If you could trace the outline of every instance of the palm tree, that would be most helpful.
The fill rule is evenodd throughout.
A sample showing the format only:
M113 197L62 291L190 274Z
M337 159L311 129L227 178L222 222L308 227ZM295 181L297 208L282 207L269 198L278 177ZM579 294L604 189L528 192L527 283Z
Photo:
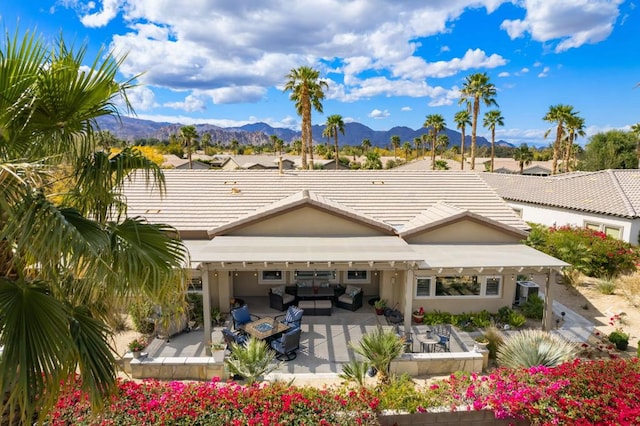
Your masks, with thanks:
M524 143L514 150L513 159L519 162L519 172L522 176L523 172L524 166L530 164L533 159L533 154L526 143Z
M495 98L497 92L494 84L490 83L487 73L476 73L466 77L465 82L460 92L461 96L460 104L465 103L472 103L473 107L472 112L471 166L471 170L475 170L476 142L476 133L479 113L480 111L480 101L484 102L485 106L497 105Z
M566 122L571 119L571 117L576 115L576 111L573 111L573 106L569 105L557 104L549 107L549 110L543 118L543 120L556 124L556 136L553 145L552 174L556 174L558 169L558 161L560 152L561 142L563 138L565 129L564 128ZM547 137L551 130L550 128L544 135L545 139Z
M313 149L311 112L312 108L321 113L323 112L322 100L324 99L324 93L323 89L327 89L328 85L326 81L319 80L319 71L313 69L307 66L302 66L296 69L292 69L286 77L288 79L285 85L284 91L291 91L290 100L294 101L297 113L302 117L302 169L307 170L310 166L313 170ZM309 166L307 163L307 151L309 154Z
M494 171L495 145L495 130L496 126L504 126L504 118L499 110L491 110L487 112L486 111L483 122L483 126L491 130L491 147L490 168L490 172Z
M436 153L441 152L445 150L449 144L449 139L448 135L444 134L439 134L436 139L436 144L435 142L436 149ZM439 161L435 161L434 163L436 168L439 168L437 162ZM444 162L445 162L446 165L446 160L438 160Z
M635 124L631 126L631 131L635 136L637 139L637 149L638 165L638 169L640 169L640 122Z
M405 155L405 162L408 162L409 158L409 154L410 155L412 151L412 147L410 142L404 142L402 146L403 151Z
M344 135L344 122L342 116L338 114L334 114L327 117L326 127L325 130L329 134L334 137L335 155L335 169L338 170L339 162L339 152L338 135L338 131Z
M208 147L210 146L212 141L212 137L210 133L203 133L201 139L201 144L203 148Z
M192 169L192 142L198 138L198 134L194 125L189 125L181 127L180 132L180 136L186 148L187 152L188 159L189 165L189 169Z
M564 156L565 171L569 173L572 169L572 160L575 142L579 136L585 136L586 134L584 127L585 123L584 119L576 115L571 115L566 122L566 129L569 131L565 141Z
M127 297L142 297L157 302L168 289L179 289L176 273L185 261L184 247L174 236L175 230L164 225L151 225L139 218L128 218L121 188L130 172L136 169L150 182L164 188L161 170L139 153L127 148L115 156L96 150L96 119L103 116L118 116L117 104L121 101L129 108L125 92L132 87L131 81L118 82L117 75L122 60L99 51L94 61L86 61L86 46L74 53L62 40L50 51L41 38L28 34L6 38L0 63L0 194L0 319L0 343L4 348L0 365L1 412L15 414L23 424L32 423L34 413L39 412L42 418L58 397L63 381L79 372L84 390L89 392L92 405L98 408L116 385L116 363L109 344L112 331L109 325L116 313L112 306L123 306Z
M297 155L301 155L302 151L302 140L298 139L293 141L292 146L293 150L295 151Z
M428 133L425 133L421 135L422 147L422 157L424 160L425 156L425 150L428 143L429 145L429 137Z
M369 139L366 138L362 140L361 146L365 154L368 152L372 145Z
M420 147L422 144L423 143L421 138L419 137L414 137L414 144L416 151L416 160L420 152L419 151Z
M422 127L428 128L432 128L429 131L431 138L431 148L432 170L435 170L436 145L437 141L436 141L438 133L444 129L446 125L445 120L443 116L439 114L431 114L426 116L426 119Z
M457 129L459 129L461 133L461 143L460 147L461 159L460 161L461 165L461 170L464 170L465 141L466 126L472 125L471 114L468 108L455 113L454 120L457 125Z
M400 146L401 142L401 140L400 136L396 135L392 135L391 138L391 145L394 151L394 160L397 160L397 150Z
M239 147L239 143L237 139L232 139L232 140L230 143L230 149L233 151L234 155L238 155Z

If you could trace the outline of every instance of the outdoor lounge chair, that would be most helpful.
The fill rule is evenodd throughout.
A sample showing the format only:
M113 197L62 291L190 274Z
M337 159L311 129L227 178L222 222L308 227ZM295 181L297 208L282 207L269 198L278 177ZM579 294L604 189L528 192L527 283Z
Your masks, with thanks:
M304 310L299 308L296 306L289 306L285 315L277 315L274 319L279 320L279 318L284 318L280 321L291 328L300 328Z
M336 305L338 307L352 311L355 311L361 308L363 304L363 293L362 289L354 286L348 285L344 294L340 295L337 300Z
M295 296L291 294L286 293L284 288L284 286L269 289L269 295L270 307L280 311L284 311L295 303Z
M283 334L280 338L273 340L270 344L272 349L277 353L276 358L279 360L290 361L296 358L299 347L301 332L301 328L295 328Z
M258 316L250 313L247 305L245 304L238 308L230 310L230 313L232 318L233 326L234 330L243 330L245 325L253 321L260 319Z

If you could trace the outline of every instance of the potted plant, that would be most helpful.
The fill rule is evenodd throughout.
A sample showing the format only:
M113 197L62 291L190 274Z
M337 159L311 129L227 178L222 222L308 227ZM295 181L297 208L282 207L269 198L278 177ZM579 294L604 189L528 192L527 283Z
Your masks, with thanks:
M414 323L422 323L423 321L424 315L424 311L423 307L420 307L419 310L415 311L413 311L412 315Z
M617 329L610 333L608 338L610 342L614 344L618 350L626 350L628 346L629 340L629 334L619 329Z
M382 315L384 314L384 310L386 306L386 300L382 299L381 299L374 301L374 306L377 315Z
M144 339L141 337L128 342L128 348L130 352L132 352L134 358L139 358L142 350L146 347L146 343Z
M477 351L486 349L489 343L489 339L484 335L481 335L474 338L474 349L477 353Z

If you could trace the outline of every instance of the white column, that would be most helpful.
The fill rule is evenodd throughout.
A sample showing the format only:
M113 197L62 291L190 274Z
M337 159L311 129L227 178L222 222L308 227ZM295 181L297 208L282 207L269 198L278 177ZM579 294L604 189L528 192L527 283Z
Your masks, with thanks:
M211 328L211 304L210 287L209 270L208 265L209 264L205 263L202 265L203 269L202 273L203 305L203 310L204 332L203 343L206 349L207 355L211 355L211 350L209 342L210 342L212 329Z
M404 317L404 321L405 331L409 331L411 327L412 315L413 292L414 290L414 269L408 269L405 274L405 294L404 311L403 313Z

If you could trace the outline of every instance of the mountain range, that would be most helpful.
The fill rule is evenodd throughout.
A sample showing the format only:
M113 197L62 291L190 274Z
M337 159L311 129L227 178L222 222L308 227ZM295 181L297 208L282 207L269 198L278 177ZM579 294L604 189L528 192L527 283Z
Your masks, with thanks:
M290 143L301 138L301 132L286 128L275 128L263 122L258 122L236 127L221 127L209 124L195 124L196 129L199 134L209 133L214 141L226 145L235 139L242 145L258 145L269 143L271 135L275 135L286 143ZM132 142L142 139L149 139L168 140L171 134L179 134L180 129L185 124L153 121L123 116L118 120L111 116L99 118L98 123L101 130L108 130L118 138ZM364 139L369 139L372 146L383 147L388 147L392 136L396 135L400 137L402 142L410 142L413 146L413 140L428 132L427 128L412 129L408 127L398 126L384 131L374 130L360 123L350 122L344 125L345 133L339 133L339 141L340 145L360 146ZM461 134L454 130L446 128L441 132L449 136L449 146L458 146L461 139ZM317 143L323 143L327 140L322 135L325 125L312 125L313 140ZM483 137L477 136L477 146L490 145L490 141ZM514 145L503 140L498 140L495 145L513 147ZM470 146L471 136L466 134L465 145Z

